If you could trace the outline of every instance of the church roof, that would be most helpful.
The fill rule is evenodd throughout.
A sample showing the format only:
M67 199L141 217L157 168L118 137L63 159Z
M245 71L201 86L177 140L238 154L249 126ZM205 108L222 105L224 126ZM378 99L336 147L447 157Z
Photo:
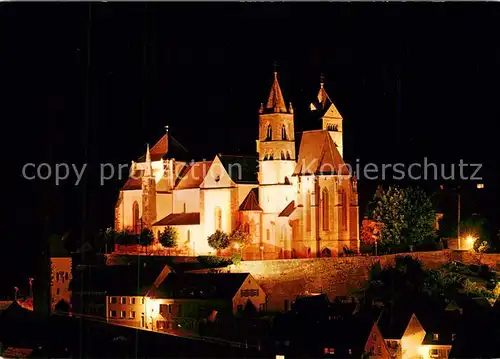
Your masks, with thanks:
M262 211L262 209L258 203L257 197L256 194L256 189L251 189L241 204L239 208L240 211Z
M291 201L283 210L279 215L279 217L287 217L291 215L295 209L295 201Z
M321 82L319 91L316 99L311 102L310 107L310 111L318 111L321 117L328 113L328 117L338 118L342 118L340 113L327 93L324 87L324 83Z
M257 157L249 156L227 155L220 155L219 158L224 168L231 178L235 183L253 183L258 184L257 177L258 162Z
M122 188L122 190L133 190L142 189L142 183L141 179L145 171L141 170L135 170L133 173L132 172Z
M265 107L268 112L275 113L288 113L286 106L284 98L278 81L277 72L274 72L274 78L273 82L267 103Z
M199 188L208 173L213 161L202 161L200 162L193 162L188 165L184 170L182 170L179 176L179 179L174 189L184 189Z
M151 160L154 161L158 161L162 159L168 152L168 135L167 133L162 136L162 137L150 150Z
M152 225L154 226L180 225L200 225L200 213L196 212L190 213L172 213L157 222Z
M350 175L349 170L346 166L336 146L327 130L303 131L299 152L297 164L294 171L294 175L327 174L335 174Z

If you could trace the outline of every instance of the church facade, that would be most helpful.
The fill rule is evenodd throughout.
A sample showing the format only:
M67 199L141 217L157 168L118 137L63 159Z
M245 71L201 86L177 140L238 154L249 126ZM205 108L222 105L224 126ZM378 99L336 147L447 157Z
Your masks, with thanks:
M275 72L272 86L267 103L261 105L259 112L259 128L257 141L257 158L217 155L211 161L185 162L177 160L169 154L169 129L158 142L137 162L133 161L130 177L121 190L115 209L115 231L128 230L136 234L145 228L151 229L156 237L167 226L175 227L178 233L177 252L186 255L214 254L215 250L208 245L207 238L217 230L228 233L237 228L248 233L252 243L240 249L245 260L298 258L334 256L347 250L357 252L359 248L359 218L357 184L343 160L342 117L326 92L322 81L317 97L310 105L311 114L322 120L322 129L302 132L299 140L295 138L294 111L291 103L286 104ZM162 247L156 242L155 249Z

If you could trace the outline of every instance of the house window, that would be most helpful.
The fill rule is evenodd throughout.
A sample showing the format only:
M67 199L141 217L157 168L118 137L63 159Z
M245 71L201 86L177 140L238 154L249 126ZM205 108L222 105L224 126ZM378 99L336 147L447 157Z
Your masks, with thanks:
M137 298L134 297L130 298L130 304L136 304L136 299Z
M126 304L127 302L126 297L121 297L121 304Z
M284 124L282 126L282 131L281 136L282 134L282 140L287 140L286 132L286 128Z
M126 316L126 311L121 311L120 316L121 318L125 318Z
M68 272L65 272L65 280L68 280Z
M168 305L166 304L161 304L160 303L159 308L160 313L164 313L167 312L168 308Z
M352 349L349 348L348 350L348 354L351 355L352 355Z
M382 354L382 350L381 345L378 345L377 348L378 355L381 355Z
M267 129L266 141L270 141L272 138L272 128L270 124L268 124Z
M281 160L285 160L286 159L284 151L281 151Z
M375 333L373 333L372 337L374 342L375 341L377 340L377 334Z
M430 356L433 357L438 357L438 349L431 349L430 352Z
M60 294L60 290L58 287L56 290L56 295L59 295Z
M141 304L145 304L145 300L143 297L141 300Z
M110 297L110 303L112 304L116 304L117 302L117 298L115 297Z
M135 319L135 311L130 311L130 317L131 319Z
M433 333L433 340L437 341L438 339L439 341L439 334L437 333Z
M109 313L109 316L112 317L116 317L116 311L115 310L111 310Z
M244 289L240 291L240 296L243 297L249 297L258 296L259 294L259 289Z
M323 231L328 231L329 229L329 196L327 188L324 188L323 191L322 211L323 223Z
M172 312L172 304L168 304L168 313L171 314Z
M221 209L220 207L216 207L214 212L215 218L215 229L217 230L221 230L222 228L222 214Z
M274 155L272 151L269 155L269 160L273 160L274 159Z
M133 231L135 234L139 234L140 232L140 227L139 210L139 206L137 201L135 201L132 206L132 221Z
M56 281L59 281L59 272L56 272Z

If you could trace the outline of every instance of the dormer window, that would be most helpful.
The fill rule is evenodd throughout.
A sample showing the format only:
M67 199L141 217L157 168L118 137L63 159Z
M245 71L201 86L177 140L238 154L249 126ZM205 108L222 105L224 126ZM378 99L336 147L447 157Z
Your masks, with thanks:
M437 341L438 339L439 341L439 334L437 333L433 333L433 340Z

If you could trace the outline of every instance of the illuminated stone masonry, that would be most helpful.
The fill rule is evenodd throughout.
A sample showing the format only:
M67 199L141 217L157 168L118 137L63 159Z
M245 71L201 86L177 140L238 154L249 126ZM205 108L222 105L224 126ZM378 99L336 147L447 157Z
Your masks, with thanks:
M302 132L299 149L296 154L294 111L291 103L286 103L275 72L268 101L259 107L259 133L256 141L258 157L254 159L249 157L216 155L211 161L187 162L175 160L169 148L168 126L164 136L138 161L132 161L131 175L121 190L115 209L115 231L128 230L136 234L145 228L151 229L157 238L167 225L176 228L179 236L176 249L164 249L157 241L148 251L168 255L200 255L215 254L215 250L208 245L207 238L217 230L228 233L237 228L249 233L252 243L242 248L230 248L219 254L228 256L240 250L245 260L330 257L347 250L359 252L358 196L355 179L351 177L342 157L343 142L342 117L326 92L322 80L317 98L310 105L311 116L322 121L322 129ZM118 252L136 252L141 247L120 245L114 249Z

